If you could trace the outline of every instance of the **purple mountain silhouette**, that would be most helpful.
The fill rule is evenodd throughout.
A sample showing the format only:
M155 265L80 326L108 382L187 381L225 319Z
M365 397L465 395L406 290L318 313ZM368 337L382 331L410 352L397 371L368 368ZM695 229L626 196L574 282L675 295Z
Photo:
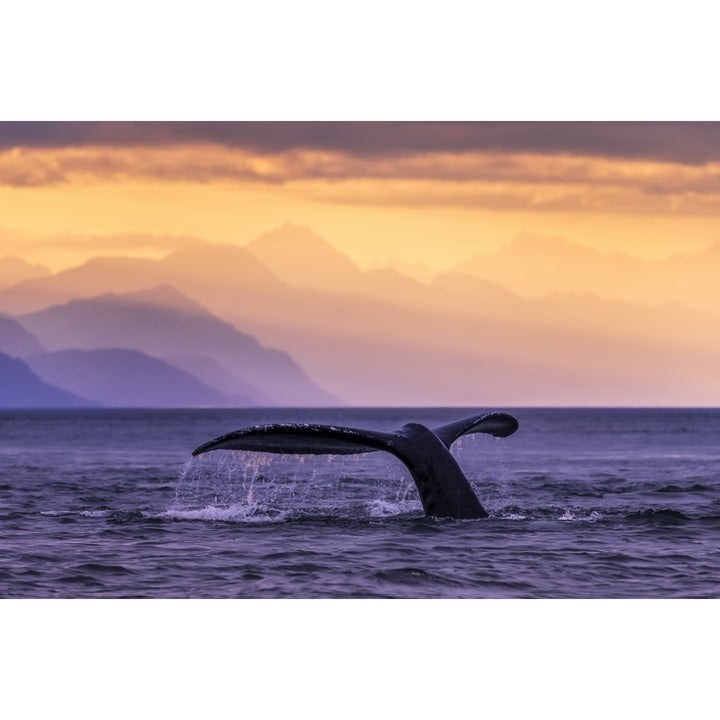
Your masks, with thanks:
M90 351L67 350L37 355L27 359L28 366L43 380L88 398L102 405L112 407L202 407L235 406L249 404L247 398L232 399L209 387L190 374L167 363L134 350L120 349Z
M92 406L96 404L45 382L22 360L0 353L0 408L46 408L69 407L83 407Z
M287 353L261 346L252 336L240 332L231 325L218 319L188 297L170 287L165 286L154 290L122 295L109 294L86 300L78 300L18 318L23 326L38 336L49 350L126 348L136 350L157 358L172 358L174 363L193 370L207 384L233 394L245 396L254 403L290 405L336 405L338 400L321 390ZM212 362L198 362L198 357L210 358ZM220 374L212 370L217 364L221 367ZM232 377L238 379L233 387Z
M10 318L0 316L0 351L13 357L21 358L46 351L34 335L29 332L20 324Z

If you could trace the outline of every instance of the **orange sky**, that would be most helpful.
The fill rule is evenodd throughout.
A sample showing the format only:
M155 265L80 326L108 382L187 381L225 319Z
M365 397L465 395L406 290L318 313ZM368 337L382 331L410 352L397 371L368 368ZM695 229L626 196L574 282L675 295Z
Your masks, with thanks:
M52 123L28 133L26 124L0 123L0 254L18 254L57 270L100 253L160 255L172 248L172 236L191 236L241 244L286 222L309 226L364 267L390 262L420 262L436 272L479 253L493 251L519 234L558 236L605 251L620 250L650 259L709 246L720 238L720 159L708 133L718 131L713 123L687 124L539 123L336 124L329 129L312 123L244 124L240 138L217 127L161 131L167 124L149 124L133 135L135 125ZM133 234L99 242L87 237ZM150 233L163 239L141 240Z

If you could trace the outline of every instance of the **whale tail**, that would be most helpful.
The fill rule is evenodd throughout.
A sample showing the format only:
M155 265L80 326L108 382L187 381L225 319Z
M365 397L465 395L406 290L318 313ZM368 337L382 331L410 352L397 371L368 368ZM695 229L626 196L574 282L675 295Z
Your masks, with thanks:
M195 449L192 454L196 456L207 452L221 449L240 450L286 454L356 454L382 450L389 451L394 436L390 433L336 426L300 423L253 426L232 432L209 441Z
M449 451L451 444L464 434L486 433L499 437L506 437L517 430L518 424L515 418L504 413L488 413L468 417L430 429L418 423L410 423L394 432L388 432L315 424L279 424L255 426L228 433L203 444L193 451L194 456L222 449L291 454L355 454L379 451L389 452L403 462L409 470L418 489L425 514L436 517L465 518L481 518L488 516L456 461Z
M507 413L495 412L478 415L472 415L437 427L432 430L448 449L453 442L463 435L477 433L484 433L503 438L513 434L519 427L518 420Z

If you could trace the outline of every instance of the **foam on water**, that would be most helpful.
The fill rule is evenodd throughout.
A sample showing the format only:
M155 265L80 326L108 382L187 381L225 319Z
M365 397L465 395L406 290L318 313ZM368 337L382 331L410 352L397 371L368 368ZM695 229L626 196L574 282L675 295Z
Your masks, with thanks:
M158 516L175 520L191 520L214 521L246 523L273 523L285 521L291 515L290 511L272 510L266 507L262 508L253 505L243 504L238 504L225 507L211 506L202 508L182 510L178 509L170 509Z
M389 517L414 513L418 513L418 503L413 501L403 500L388 501L386 500L376 500L365 506L370 518Z
M528 516L519 512L505 511L498 514L494 516L500 519L507 520L527 520Z
M97 509L93 510L80 510L79 515L83 517L96 518L102 518L111 516L113 511L108 509Z

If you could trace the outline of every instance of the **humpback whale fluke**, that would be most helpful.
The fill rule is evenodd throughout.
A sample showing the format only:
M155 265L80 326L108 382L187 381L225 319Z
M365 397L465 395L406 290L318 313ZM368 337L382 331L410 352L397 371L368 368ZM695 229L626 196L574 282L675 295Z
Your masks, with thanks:
M454 441L465 434L486 433L498 437L506 437L517 431L518 423L514 417L505 413L494 412L466 417L431 429L419 423L410 423L393 432L359 429L346 427L311 424L279 424L255 426L235 431L205 443L194 450L193 456L220 449L240 450L288 454L358 454L381 450L391 453L407 466L418 489L423 507L428 516L469 519L487 517L488 513L484 509L449 449Z

